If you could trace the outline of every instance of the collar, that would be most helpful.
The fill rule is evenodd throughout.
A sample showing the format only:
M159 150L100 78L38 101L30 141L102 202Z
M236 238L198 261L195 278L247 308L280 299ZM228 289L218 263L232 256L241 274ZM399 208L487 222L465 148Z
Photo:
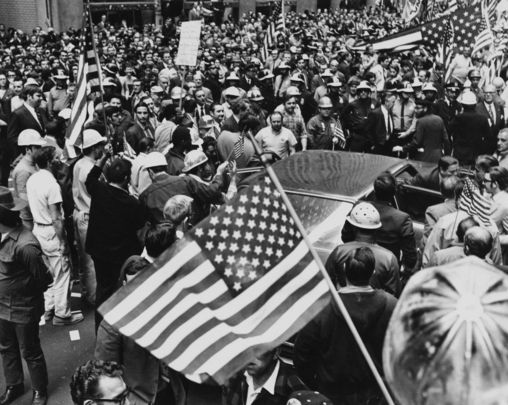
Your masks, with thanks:
M340 293L361 293L372 292L375 290L370 286L355 286L351 285L349 286L342 287L337 291Z
M36 115L36 113L35 109L26 102L23 103L23 104L32 114Z
M2 234L2 238L1 243L2 243L9 238L15 241L17 241L21 232L22 232L23 228L23 226L18 226L12 230L7 234L4 237L4 234Z
M272 373L262 386L255 389L252 376L250 376L246 371L244 374L248 387L254 392L260 393L263 388L272 395L274 395L276 382L280 367L280 360L277 360L277 362Z

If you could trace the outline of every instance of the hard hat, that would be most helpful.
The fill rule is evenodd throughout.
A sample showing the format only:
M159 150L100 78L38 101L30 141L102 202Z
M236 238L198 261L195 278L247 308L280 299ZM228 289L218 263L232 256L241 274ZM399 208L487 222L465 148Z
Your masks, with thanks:
M150 90L152 94L153 93L162 93L164 92L163 88L157 85L153 86L152 86Z
M423 93L424 92L428 91L432 91L437 93L437 90L433 84L433 83L428 82L430 83L425 83L422 88Z
M173 88L170 93L170 97L173 99L179 99L185 97L186 93L186 91L180 87L178 86L177 86Z
M483 92L486 93L496 93L496 87L492 84L486 84L484 87Z
M101 143L105 143L107 142L107 138L103 137L99 132L93 129L87 129L83 131L83 141L82 146L81 144L82 149L86 149L97 144Z
M305 390L299 390L301 391L296 391L292 393L289 397L286 405L332 405L332 401L317 391Z
M330 81L327 85L327 86L332 87L338 87L342 86L342 84L340 80L337 77L333 76L332 81Z
M325 96L324 96L320 98L318 105L319 108L332 108L333 106L333 105L329 97Z
M47 143L44 139L39 132L33 129L26 129L21 131L18 137L18 146L42 146Z
M471 78L481 78L481 75L479 70L477 69L473 69L468 73L468 77Z
M238 88L233 86L229 86L224 92L224 95L227 96L236 97L240 97L241 95L241 94Z
M465 91L459 98L459 103L465 105L476 105L477 103L477 98L475 94L471 91Z
M357 87L357 91L365 90L372 91L371 87L370 86L367 81L361 81L359 85Z
M264 70L263 71L263 76L259 79L261 80L265 80L274 78L274 76L272 72L270 70L266 69Z
M214 123L214 122L213 118L209 115L203 115L200 119L198 125L199 128L206 128L208 129L213 127Z
M382 226L379 213L375 207L371 204L366 202L361 202L354 207L347 218L346 218L349 223L358 228L367 229L378 229Z
M26 82L24 86L32 85L37 86L39 87L39 83L34 79L35 78L29 77Z
M412 84L412 86L413 88L418 87L422 87L423 83L417 78L415 78Z
M64 108L59 112L58 117L62 118L62 119L66 120L70 119L72 112L71 108Z
M350 77L347 83L349 84L347 85L357 85L361 83L361 81L358 77L353 75L353 76Z
M400 92L409 93L414 93L414 90L410 83L405 83L405 84L400 90Z
M281 69L290 69L290 66L286 63L283 61L278 65L278 67L276 68Z
M320 77L333 77L333 74L329 68L326 68L323 73L321 73Z
M492 82L493 85L497 88L503 88L505 84L503 79L500 77L495 77Z
M190 150L186 155L184 159L184 167L182 170L182 172L186 173L208 161L208 158L204 152L200 150Z
M164 155L160 152L149 152L144 159L143 166L145 168L149 168L165 166L167 165L167 161Z
M300 90L297 87L293 86L289 86L286 90L285 94L286 94L287 97L292 96L301 96Z
M249 100L256 101L260 101L264 100L264 98L259 90L260 89L254 88L247 92L247 97Z
M225 80L236 81L240 81L240 79L235 72L231 72L226 78Z
M295 73L290 77L290 81L294 82L298 82L305 83L304 79L302 78L301 74L297 73Z

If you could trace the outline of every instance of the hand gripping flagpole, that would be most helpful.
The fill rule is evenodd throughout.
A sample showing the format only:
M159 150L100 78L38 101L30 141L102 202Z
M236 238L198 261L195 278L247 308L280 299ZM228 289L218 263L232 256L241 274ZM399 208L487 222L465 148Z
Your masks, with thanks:
M268 175L274 184L295 223L301 234L321 272L332 294L333 299L345 320L356 342L375 378L388 404L389 405L395 405L395 404L382 378L364 344L344 304L317 253L313 247L301 222L272 167L262 154L262 151L252 135L251 131L248 131L248 135L254 147L256 153L259 157L263 165L266 169Z

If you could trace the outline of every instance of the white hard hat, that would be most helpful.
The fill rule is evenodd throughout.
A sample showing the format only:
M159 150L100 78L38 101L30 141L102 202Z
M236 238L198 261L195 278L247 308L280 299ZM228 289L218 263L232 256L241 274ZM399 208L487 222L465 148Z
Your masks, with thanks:
M476 105L477 103L477 98L475 94L471 91L464 91L458 100L460 104L467 105Z
M368 82L364 80L365 81L361 81L360 83L357 87L357 91L366 90L368 91L372 91L372 89Z
M70 119L72 111L70 108L64 108L58 113L58 117L62 118L62 119L66 120Z
M301 96L301 93L297 86L289 86L286 90L285 95L288 96L286 97Z
M167 161L163 153L159 152L150 152L145 158L144 160L143 167L146 168L158 167L163 166L167 166Z
M24 86L33 85L38 86L39 88L39 83L33 78L29 77L26 82Z
M371 204L366 202L361 202L354 207L347 218L346 218L349 223L358 228L367 229L377 229L382 226L379 213L375 207Z
M182 170L182 172L186 173L195 168L208 161L208 158L204 152L200 150L190 150L186 155L184 159L184 167Z
M26 129L21 131L18 137L18 146L41 146L46 145L46 142L39 132L33 129Z
M432 83L425 83L422 88L422 90L423 92L428 91L438 92L438 91Z
M229 86L224 92L225 97L226 96L239 97L241 96L240 92L238 88L233 86Z
M82 149L86 149L97 144L101 143L105 143L107 142L107 138L103 137L99 132L93 129L87 129L83 131L83 140Z

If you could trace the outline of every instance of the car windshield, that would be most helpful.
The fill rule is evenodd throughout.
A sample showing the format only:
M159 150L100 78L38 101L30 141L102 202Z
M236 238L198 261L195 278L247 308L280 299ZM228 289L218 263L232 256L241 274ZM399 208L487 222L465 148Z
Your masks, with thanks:
M324 264L329 254L337 245L341 243L341 232L345 219L353 205L352 203L323 198L314 196L306 196L289 192L288 196L309 236Z

